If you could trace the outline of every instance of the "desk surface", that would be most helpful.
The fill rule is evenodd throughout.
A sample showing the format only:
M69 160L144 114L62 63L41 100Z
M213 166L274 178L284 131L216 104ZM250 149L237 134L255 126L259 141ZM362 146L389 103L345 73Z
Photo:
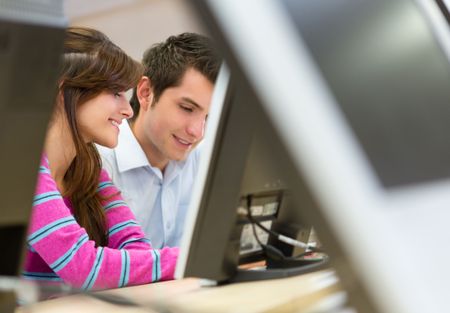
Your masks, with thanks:
M52 312L64 313L117 312L181 312L185 313L238 312L258 313L263 312L306 312L323 311L329 306L334 307L342 305L345 301L345 295L341 290L338 282L332 271L327 270L294 277L272 280L234 284L212 287L202 287L202 280L192 278L117 289L106 291L110 295L117 295L131 300L143 306L141 307L131 307L113 305L91 297L81 295L64 297L34 304L17 310L18 313L29 313Z

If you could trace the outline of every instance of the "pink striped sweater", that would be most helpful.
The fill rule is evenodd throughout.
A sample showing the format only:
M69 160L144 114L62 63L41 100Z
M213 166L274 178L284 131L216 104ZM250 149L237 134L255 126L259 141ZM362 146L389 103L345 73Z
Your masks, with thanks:
M35 196L33 203L32 215L27 237L28 247L22 276L26 279L51 282L62 282L78 288L89 289L115 288L130 285L143 284L161 280L173 279L174 271L178 254L178 248L152 249L131 211L125 203L105 171L101 172L98 188L98 192L108 200L103 201L108 230L109 241L106 247L95 247L94 241L90 240L85 230L77 223L72 214L70 202L62 197L50 172L47 159L43 157L39 171Z

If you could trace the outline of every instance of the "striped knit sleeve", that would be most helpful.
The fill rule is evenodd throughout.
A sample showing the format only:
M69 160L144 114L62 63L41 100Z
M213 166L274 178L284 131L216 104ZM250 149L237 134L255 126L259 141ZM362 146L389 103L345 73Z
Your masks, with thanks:
M96 289L111 288L148 283L160 280L172 279L178 255L178 248L152 249L146 241L140 228L136 223L131 212L124 204L120 204L121 198L112 186L106 186L108 182L107 178L103 173L99 186L99 192L106 196L111 195L105 201L105 205L110 243L107 247L95 247L95 243L89 238L85 230L76 221L57 188L56 184L51 175L47 164L44 160L40 167L28 237L29 249L25 263L25 273L43 272L42 277L54 273L66 283L84 289Z
M115 187L108 174L105 170L102 170L99 181L98 191L102 199L103 199L102 204L105 210L105 214L107 222L109 242L108 247L119 249L142 249L147 250L151 248L150 241L146 238L140 226L137 222L134 215L122 197L119 190Z

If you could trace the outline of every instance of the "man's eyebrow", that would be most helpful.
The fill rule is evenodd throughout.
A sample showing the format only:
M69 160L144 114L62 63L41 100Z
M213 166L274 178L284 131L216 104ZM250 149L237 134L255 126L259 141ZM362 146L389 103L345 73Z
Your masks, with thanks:
M203 109L203 107L190 98L186 97L182 97L182 100L189 103L193 105L199 109Z

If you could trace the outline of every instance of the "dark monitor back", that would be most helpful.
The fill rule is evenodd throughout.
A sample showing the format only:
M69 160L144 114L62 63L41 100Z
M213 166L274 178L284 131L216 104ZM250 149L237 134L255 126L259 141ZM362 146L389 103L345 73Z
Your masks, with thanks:
M180 277L187 277L191 276L206 278L218 281L223 281L234 275L239 257L239 243L240 235L235 228L237 208L239 204L240 194L240 183L243 175L253 124L248 122L253 110L245 105L234 105L238 103L246 103L251 106L251 95L247 94L245 89L239 88L239 82L231 80L230 86L227 90L223 104L222 115L218 126L217 133L211 157L210 167L207 173L201 198L198 207L198 211L192 222L192 233L188 248L182 247L187 255L186 262ZM177 265L177 272L179 272L180 260Z
M252 197L252 215L266 227L284 235L304 242L308 241L312 226L306 223L302 213L302 208L299 208L293 199L292 191L286 180L283 167L290 161L286 158L287 153L275 133L271 125L259 107L254 105L251 120L253 127L250 143L248 149L240 190L240 206L245 208L248 195ZM304 252L304 249L296 249L291 246L281 242L257 227L254 230L246 215L238 217L238 224L243 227L237 230L242 233L239 263L243 264L268 259L255 238L254 232L256 232L259 239L263 244L270 244L283 252L287 257ZM241 107L247 103L235 103Z
M48 1L44 4L40 1L3 1L0 5L0 112L2 119L0 126L0 170L2 178L0 182L0 245L4 252L0 262L0 275L17 275L21 266L21 261L27 227L32 204L37 172L47 125L52 110L56 92L56 84L65 29L65 23L62 13L62 1Z
M251 195L256 206L274 205L278 207L275 215L268 218L279 232L292 231L284 235L295 236L303 227L301 211L291 200L289 189L285 182L285 170L290 162L288 155L261 108L259 101L245 81L236 73L232 72L229 87L226 94L207 176L193 227L192 237L189 244L186 261L181 277L199 277L219 281L234 281L242 278L236 278L238 266L243 260L248 261L264 259L260 249L247 249L253 253L242 254L242 232L244 221L237 208L245 206L245 197ZM186 247L181 247L184 253ZM292 249L288 253L293 253Z

